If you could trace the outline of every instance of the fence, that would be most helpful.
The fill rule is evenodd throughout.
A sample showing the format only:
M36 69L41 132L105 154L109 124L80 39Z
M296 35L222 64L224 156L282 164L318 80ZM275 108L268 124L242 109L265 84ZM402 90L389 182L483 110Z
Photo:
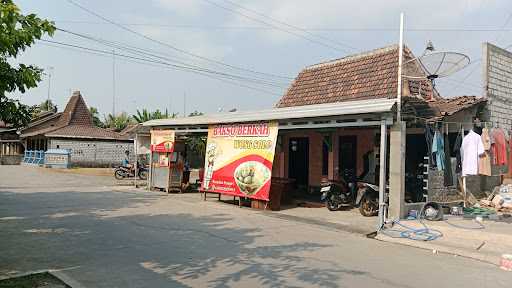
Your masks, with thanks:
M27 150L24 152L23 163L27 164L40 165L44 165L45 153L43 150Z

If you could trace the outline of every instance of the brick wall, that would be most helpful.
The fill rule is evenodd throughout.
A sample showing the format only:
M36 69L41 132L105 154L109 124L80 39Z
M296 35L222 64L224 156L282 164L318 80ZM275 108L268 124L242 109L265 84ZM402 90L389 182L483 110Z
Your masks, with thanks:
M110 141L88 140L68 139L51 139L50 144L50 149L71 149L71 163L73 166L90 167L109 167L121 164L125 156L125 152L126 150L130 151L131 158L134 158L133 144L132 142Z
M339 163L339 136L347 136L352 135L357 136L357 170L358 175L362 173L364 169L364 160L363 155L369 151L374 150L374 141L375 129L339 129L332 133L332 150L329 154L328 165L328 175L322 175L322 156L323 134L317 132L313 130L297 131L287 133L280 136L282 145L281 149L276 151L276 155L274 159L273 176L288 177L289 147L289 139L295 137L309 137L309 185L316 186L320 185L323 176L327 176L332 180L334 172Z
M490 120L495 123L499 123L499 126L505 128L512 128L512 113L510 113L510 108L512 104L512 53L489 43L483 43L483 60L485 96L488 98L487 112Z

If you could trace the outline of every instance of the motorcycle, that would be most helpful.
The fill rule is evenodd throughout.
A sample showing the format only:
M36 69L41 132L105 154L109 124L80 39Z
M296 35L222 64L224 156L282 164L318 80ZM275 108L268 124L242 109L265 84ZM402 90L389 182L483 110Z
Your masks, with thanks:
M127 178L134 178L135 176L135 169L132 167L122 166L118 166L114 171L114 176L117 180L121 180ZM148 170L145 166L138 162L137 163L137 171L138 177L142 180L147 180Z
M361 182L357 182L347 183L345 180L341 179L337 181L330 180L323 182L321 186L321 194L322 192L321 200L326 202L326 206L330 211L334 211L338 210L342 207L358 207L361 214L366 217L375 216L378 214L379 200L378 186L369 183Z

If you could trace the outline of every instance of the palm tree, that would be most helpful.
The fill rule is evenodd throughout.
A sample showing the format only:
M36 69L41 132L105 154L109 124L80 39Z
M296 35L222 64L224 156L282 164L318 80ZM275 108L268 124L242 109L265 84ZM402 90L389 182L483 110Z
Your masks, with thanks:
M110 128L117 132L119 132L126 128L128 125L132 123L132 119L131 118L126 112L122 112L122 113L116 115L108 114L108 116L106 116L104 121L104 125L106 128Z
M89 107L89 112L93 120L93 122L94 126L99 127L104 127L104 125L102 121L100 120L99 116L99 112L97 108L93 107Z
M142 109L142 111L138 110L137 111L136 115L131 116L136 122L141 123L151 120L156 119L176 118L177 117L177 113L172 113L170 114L166 108L165 113L163 113L158 109L153 112L150 112L150 111L146 109Z

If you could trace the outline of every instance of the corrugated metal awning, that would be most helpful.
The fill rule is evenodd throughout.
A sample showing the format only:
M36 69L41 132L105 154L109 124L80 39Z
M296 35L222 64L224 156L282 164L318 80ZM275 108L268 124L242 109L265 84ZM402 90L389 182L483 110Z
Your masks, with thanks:
M385 98L381 99L375 99L369 100L331 103L312 105L281 108L276 108L252 111L243 111L219 113L199 116L177 118L153 120L143 123L143 126L189 126L234 123L279 120L291 120L337 116L372 114L378 114L390 112L396 103L396 99L390 99Z

